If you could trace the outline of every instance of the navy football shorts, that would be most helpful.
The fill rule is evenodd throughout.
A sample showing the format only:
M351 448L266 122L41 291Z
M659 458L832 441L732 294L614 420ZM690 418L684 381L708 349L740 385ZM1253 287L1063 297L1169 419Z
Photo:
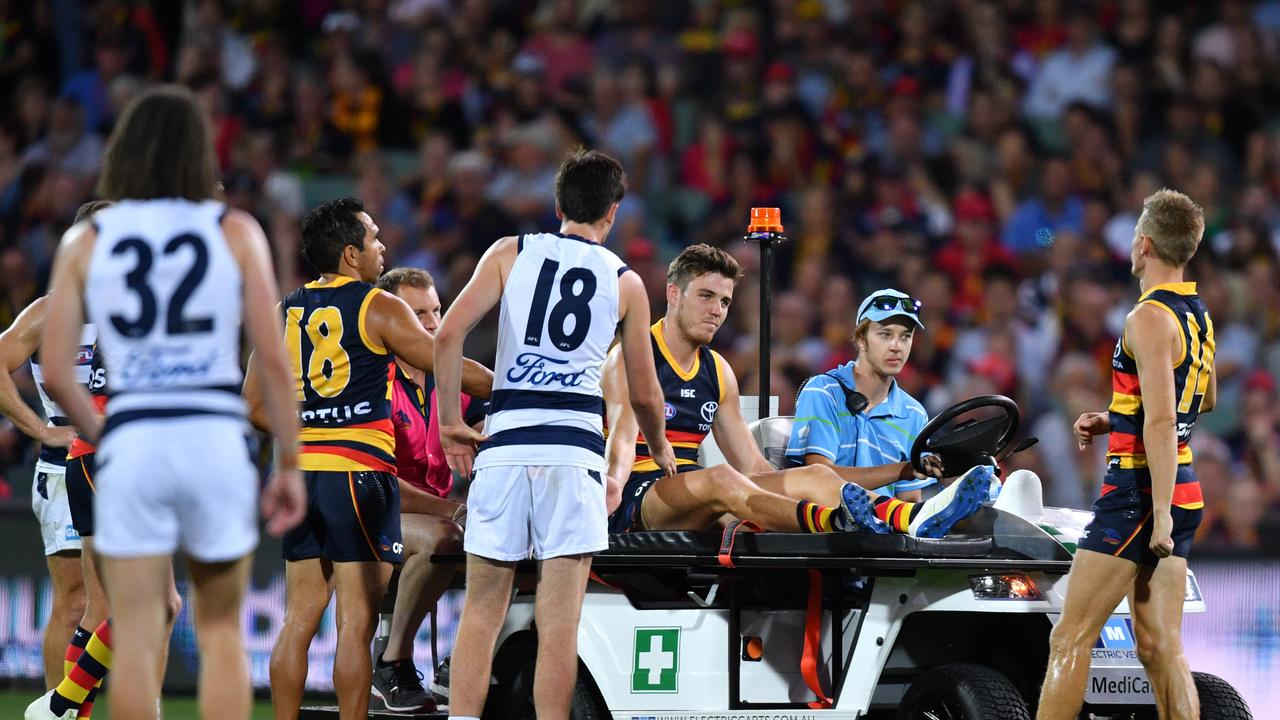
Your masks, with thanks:
M630 475L622 490L622 500L618 508L609 518L609 533L623 533L643 530L640 512L644 497L656 481L666 475L661 469L651 471L635 472ZM699 464L686 464L676 468L680 473L697 471L703 469Z
M1113 485L1115 489L1100 497L1093 505L1094 518L1086 528L1078 543L1079 548L1123 558L1139 564L1155 567L1159 559L1149 547L1153 528L1152 511L1153 507L1148 469L1110 468L1104 481L1104 485ZM1174 542L1173 555L1186 558L1191 548L1193 538L1202 518L1202 509L1189 509L1173 506L1171 510L1173 521L1172 538ZM1179 466L1178 479L1186 483L1193 470L1188 466Z
M287 533L283 541L283 555L286 560L293 561L320 557L339 562L357 562L380 561L395 563L403 563L403 548L400 523L400 505L397 481L392 474L370 471L305 471L304 476L307 490L308 506L306 518L300 525Z

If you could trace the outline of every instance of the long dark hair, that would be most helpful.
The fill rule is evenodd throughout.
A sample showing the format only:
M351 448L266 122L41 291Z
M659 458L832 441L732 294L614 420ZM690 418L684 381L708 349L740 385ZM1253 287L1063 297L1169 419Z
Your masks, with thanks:
M198 201L214 198L218 174L207 118L190 90L176 85L163 85L143 92L129 104L116 124L108 143L96 192L104 200L176 198Z

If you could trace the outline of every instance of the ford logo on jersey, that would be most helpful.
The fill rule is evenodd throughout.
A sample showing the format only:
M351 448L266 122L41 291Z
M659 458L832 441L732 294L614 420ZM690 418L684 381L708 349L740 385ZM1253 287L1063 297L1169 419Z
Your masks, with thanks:
M525 383L544 386L558 384L563 387L575 387L580 385L582 381L583 371L567 373L546 369L549 363L556 365L567 365L568 361L549 357L531 352L521 353L516 359L514 367L508 370L506 377L509 382L518 383Z
M162 349L148 349L131 352L121 365L121 388L168 387L205 379L213 370L216 358L210 357L197 359L190 357L190 353L182 351L173 352Z

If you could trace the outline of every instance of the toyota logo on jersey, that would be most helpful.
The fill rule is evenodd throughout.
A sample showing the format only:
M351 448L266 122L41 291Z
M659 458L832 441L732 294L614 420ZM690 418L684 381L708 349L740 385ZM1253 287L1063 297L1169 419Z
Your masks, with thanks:
M701 406L701 416L704 421L711 424L713 422L718 409L718 403L715 401L708 401Z

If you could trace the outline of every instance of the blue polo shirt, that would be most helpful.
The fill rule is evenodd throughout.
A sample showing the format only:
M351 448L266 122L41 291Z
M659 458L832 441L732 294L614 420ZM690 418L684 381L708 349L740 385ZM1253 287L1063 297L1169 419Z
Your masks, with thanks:
M856 363L851 361L825 374L816 375L807 381L798 395L793 428L786 452L787 459L797 465L803 464L806 454L819 454L828 458L836 465L864 467L908 461L911 445L928 420L927 414L920 402L892 382L886 399L875 407L856 416L851 414L846 405L844 392L834 374L851 389L857 389L853 370ZM876 490L882 496L926 487L936 481L911 479L890 484Z

